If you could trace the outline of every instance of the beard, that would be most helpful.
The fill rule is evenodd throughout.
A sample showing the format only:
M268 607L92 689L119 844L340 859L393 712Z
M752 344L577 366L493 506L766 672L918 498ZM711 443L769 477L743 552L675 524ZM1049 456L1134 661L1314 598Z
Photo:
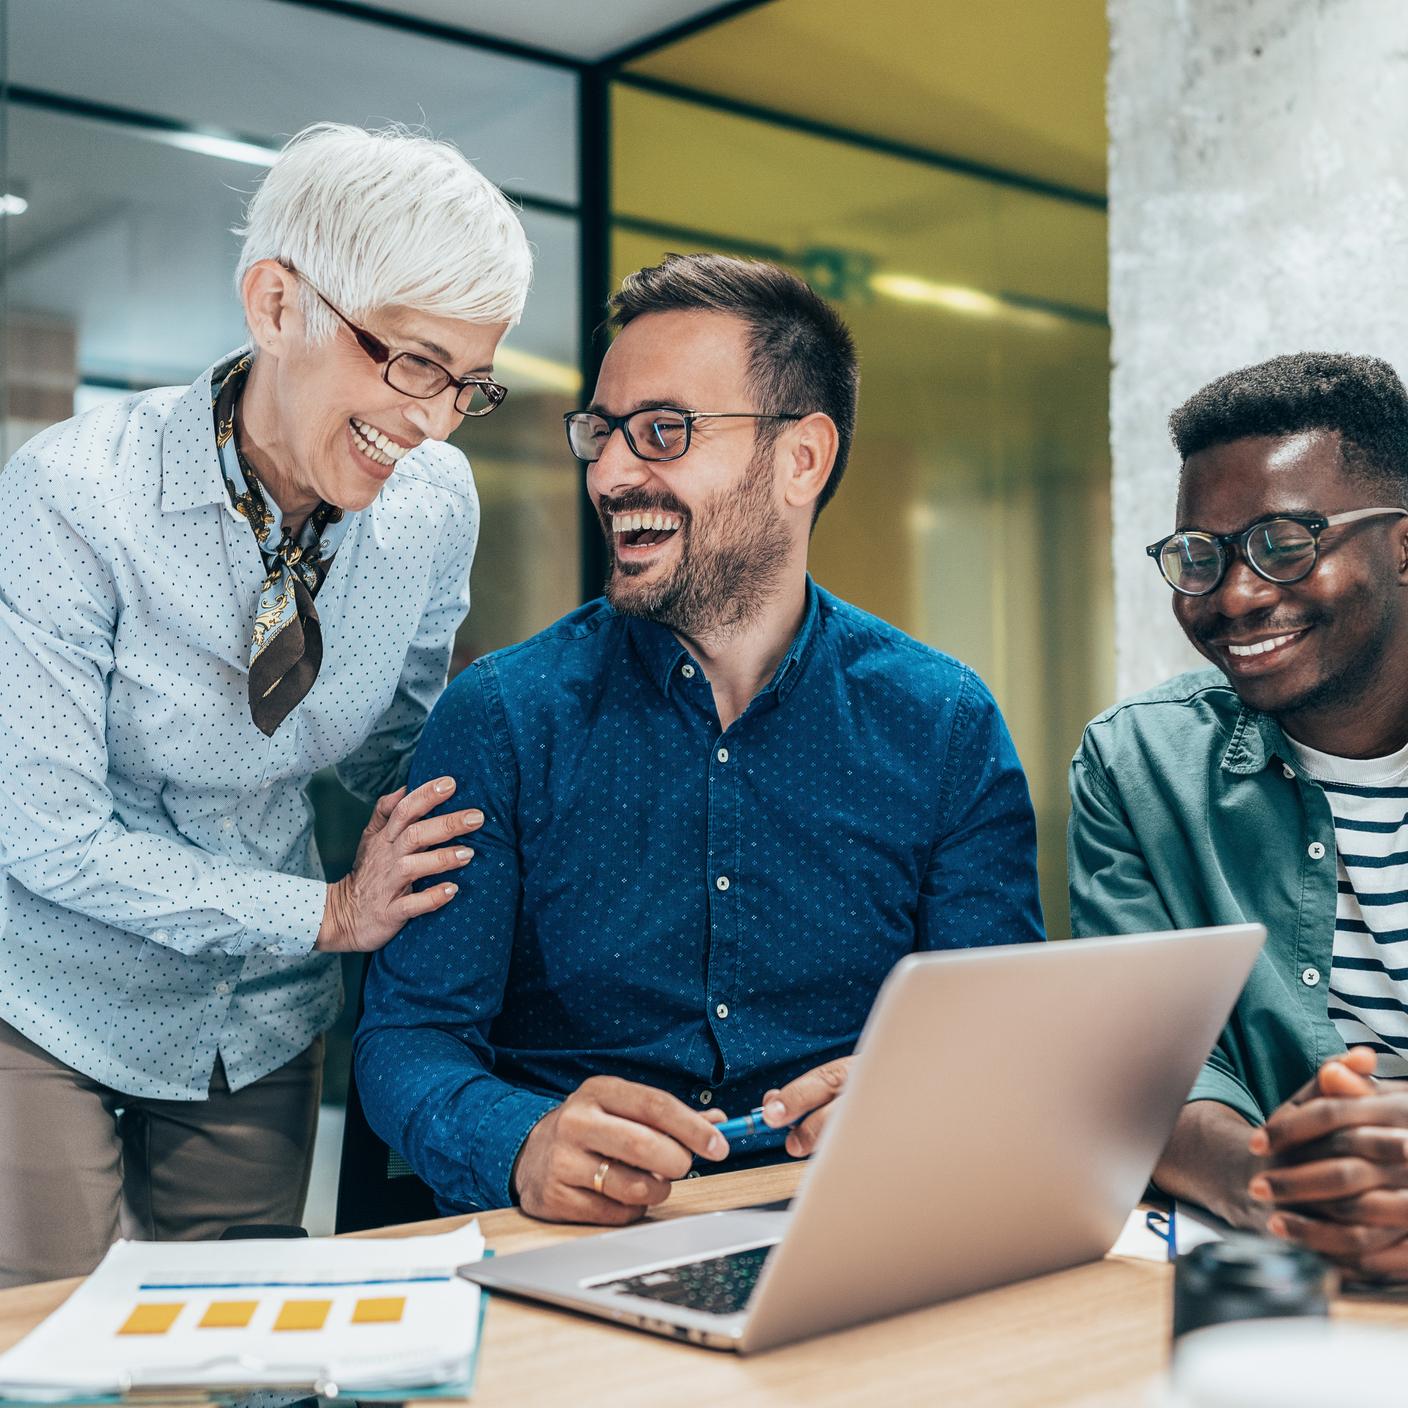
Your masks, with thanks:
M619 613L655 622L688 637L717 639L737 632L756 620L774 594L788 555L788 538L782 516L772 499L772 446L755 453L737 490L719 492L683 518L679 559L665 577L649 583L638 580L651 566L622 563L615 555L614 533L607 532L608 573L604 595Z

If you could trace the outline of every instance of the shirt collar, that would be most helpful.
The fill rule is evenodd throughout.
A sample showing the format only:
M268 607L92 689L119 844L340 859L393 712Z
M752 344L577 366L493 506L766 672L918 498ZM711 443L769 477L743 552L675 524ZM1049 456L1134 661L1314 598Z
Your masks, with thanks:
M681 672L686 664L693 665L702 680L703 672L669 628L658 623L637 618L628 618L628 631L647 674L665 696L669 696L672 686L685 679ZM817 635L820 612L819 593L809 573L806 578L804 616L797 633L770 680L757 698L775 694L778 702L782 702L796 685Z
M221 502L234 514L225 486L215 439L211 408L211 376L216 367L228 361L225 357L204 372L179 398L168 417L162 436L161 463L161 507L163 512L173 512Z
M1241 705L1230 740L1219 765L1227 772L1239 775L1250 775L1261 771L1275 758L1285 759L1288 755L1283 733L1271 716Z

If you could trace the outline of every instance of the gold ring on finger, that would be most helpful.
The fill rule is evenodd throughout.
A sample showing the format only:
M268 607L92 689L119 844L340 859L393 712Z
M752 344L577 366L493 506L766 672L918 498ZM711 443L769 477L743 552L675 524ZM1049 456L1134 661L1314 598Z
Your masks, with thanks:
M610 1161L603 1159L592 1178L592 1185L594 1190L598 1195L602 1195L604 1183L610 1169Z

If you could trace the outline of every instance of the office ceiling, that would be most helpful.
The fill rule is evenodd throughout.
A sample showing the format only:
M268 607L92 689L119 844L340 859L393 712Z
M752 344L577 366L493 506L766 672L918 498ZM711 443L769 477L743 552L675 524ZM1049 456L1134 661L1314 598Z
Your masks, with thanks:
M726 8L719 0L611 0L607 3L589 4L579 0L433 0L371 0L374 8L543 49L571 58L593 62L705 14Z

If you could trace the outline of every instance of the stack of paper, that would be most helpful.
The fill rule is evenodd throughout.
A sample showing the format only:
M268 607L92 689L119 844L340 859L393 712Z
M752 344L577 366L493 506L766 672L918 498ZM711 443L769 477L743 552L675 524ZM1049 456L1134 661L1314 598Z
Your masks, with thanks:
M0 1397L38 1402L179 1386L197 1390L278 1387L303 1388L328 1395L466 1384L471 1379L480 1321L479 1289L455 1275L456 1266L480 1259L485 1245L476 1223L443 1235L394 1239L327 1239L170 1243L119 1242L64 1305L0 1359Z

